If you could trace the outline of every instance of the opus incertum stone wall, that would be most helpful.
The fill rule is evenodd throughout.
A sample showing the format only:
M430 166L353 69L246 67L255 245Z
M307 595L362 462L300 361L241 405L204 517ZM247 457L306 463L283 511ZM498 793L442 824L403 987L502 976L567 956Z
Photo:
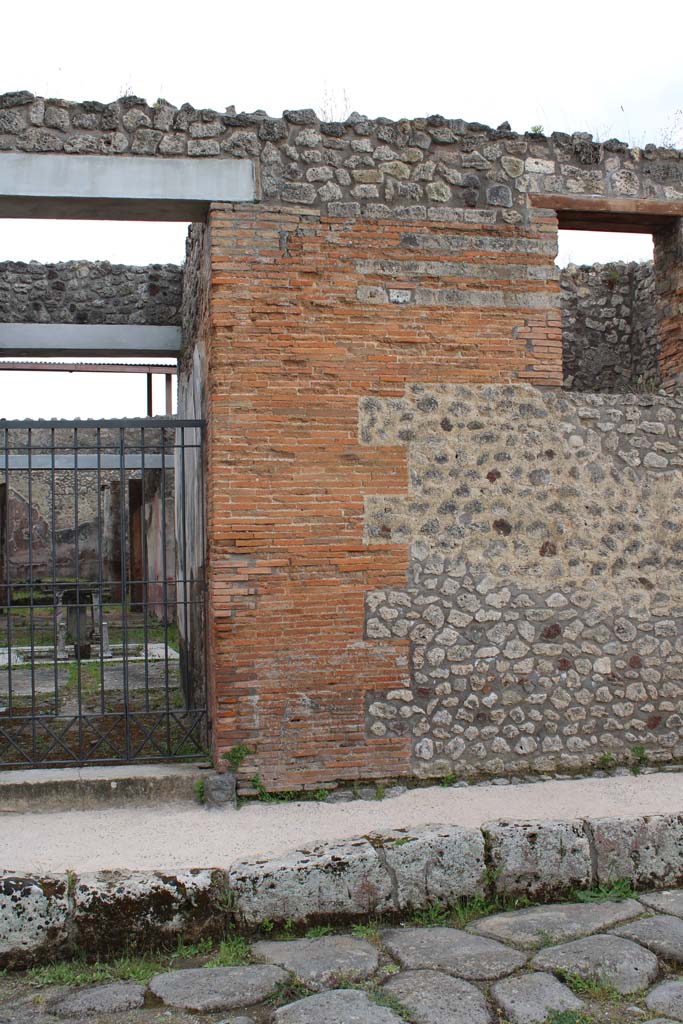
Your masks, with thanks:
M73 261L62 263L44 264L33 262L0 262L0 323L35 323L175 325L179 324L182 298L182 270L176 265L127 266L103 262Z
M538 770L573 769L595 762L605 753L620 756L642 744L654 761L683 756L683 601L679 584L683 567L683 403L667 397L576 395L524 387L412 386L403 399L366 399L361 405L361 437L366 445L404 445L408 462L410 492L404 497L366 498L366 540L373 545L403 543L411 547L407 586L402 590L372 592L367 595L366 635L382 643L409 641L410 663L402 684L367 700L368 725L373 735L410 735L416 772L426 775L451 771L510 771L523 763Z
M656 391L661 379L659 360L661 345L653 264L632 262L587 266L568 266L560 272L562 319L564 385L572 390L601 392Z

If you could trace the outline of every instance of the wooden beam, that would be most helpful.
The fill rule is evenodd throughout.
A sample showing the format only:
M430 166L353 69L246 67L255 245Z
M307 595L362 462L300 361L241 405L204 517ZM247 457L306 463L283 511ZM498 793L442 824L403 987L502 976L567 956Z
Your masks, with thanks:
M642 233L651 233L672 224L675 220L683 217L683 201L632 199L617 199L604 197L572 196L552 194L531 194L529 198L532 208L555 210L558 216L558 225L560 229Z

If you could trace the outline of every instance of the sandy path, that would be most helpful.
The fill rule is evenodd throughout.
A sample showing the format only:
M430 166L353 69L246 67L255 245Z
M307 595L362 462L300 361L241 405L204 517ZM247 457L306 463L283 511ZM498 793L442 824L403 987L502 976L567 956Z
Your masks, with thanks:
M313 842L355 836L376 829L441 823L477 826L492 819L570 819L579 817L624 816L659 813L683 813L683 774L665 773L632 777L555 781L523 785L452 788L433 787L413 790L400 797L379 802L355 801L346 804L296 803L270 805L251 803L236 811L209 811L199 806L166 804L154 810L148 807L32 814L0 813L0 869L21 872L82 872L117 868L140 869L165 869L195 867L225 867L239 857L274 856Z

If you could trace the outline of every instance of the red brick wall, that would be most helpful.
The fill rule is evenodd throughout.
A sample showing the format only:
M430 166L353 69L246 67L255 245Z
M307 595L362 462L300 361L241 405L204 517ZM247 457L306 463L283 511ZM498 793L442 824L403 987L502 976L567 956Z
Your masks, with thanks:
M245 742L257 752L241 768L244 783L258 771L267 789L311 788L335 781L409 775L409 740L366 735L365 696L389 688L407 674L407 644L364 640L364 600L367 590L404 587L408 553L403 545L368 546L363 540L364 496L405 494L408 484L404 450L362 446L358 438L358 404L361 396L402 396L407 382L529 382L558 386L562 372L559 287L552 267L555 217L539 210L530 226L341 221L302 212L215 206L210 217L212 326L208 355L208 559L211 684L215 754Z

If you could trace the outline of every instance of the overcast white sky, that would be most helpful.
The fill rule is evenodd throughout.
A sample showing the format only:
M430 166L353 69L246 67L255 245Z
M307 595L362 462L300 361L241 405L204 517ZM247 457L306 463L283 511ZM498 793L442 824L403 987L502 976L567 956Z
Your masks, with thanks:
M222 110L232 103L240 110L264 109L276 116L285 108L313 107L335 118L355 109L370 116L421 116L435 113L496 125L506 120L519 132L539 124L547 131L589 131L600 138L619 137L633 146L659 141L674 132L683 146L680 110L683 106L683 65L680 59L683 7L678 0L613 4L600 0L577 0L570 5L492 0L481 8L478 4L368 0L329 4L307 0L264 0L258 5L204 0L158 3L122 0L106 6L85 2L36 0L28 7L7 4L0 19L3 53L0 65L0 92L24 89L48 97L110 101L125 93ZM123 263L182 262L185 226L3 221L0 227L0 260L107 259ZM144 415L144 379L84 376L0 373L0 416ZM561 263L648 258L651 248L648 236L574 234L561 242Z

